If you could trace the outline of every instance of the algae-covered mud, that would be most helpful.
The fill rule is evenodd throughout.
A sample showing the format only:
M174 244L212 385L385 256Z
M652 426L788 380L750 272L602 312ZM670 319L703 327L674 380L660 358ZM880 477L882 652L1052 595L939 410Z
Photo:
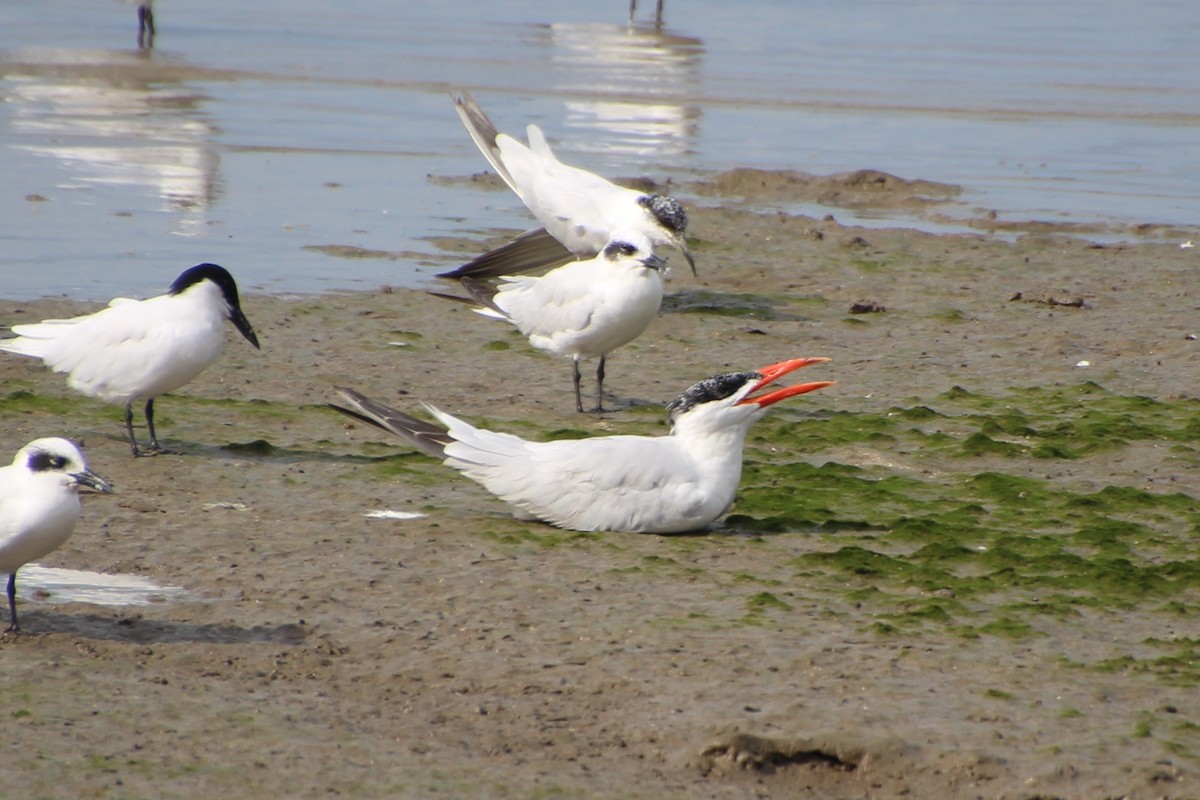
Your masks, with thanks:
M614 412L600 417L573 414L569 362L545 358L506 327L414 290L243 299L264 349L234 347L193 385L157 403L159 438L184 455L130 460L118 408L73 395L58 377L19 357L0 358L4 452L51 433L83 439L92 466L116 483L116 495L86 497L80 527L45 566L138 576L184 592L128 609L74 601L29 581L21 589L23 636L3 638L6 789L15 796L686 797L1195 798L1200 732L1197 615L1200 611L1196 253L1173 242L1104 246L1041 231L1004 240L853 228L789 212L699 206L692 215L699 280L676 268L662 315L642 338L613 355L607 374ZM711 531L675 537L573 533L519 521L479 487L382 433L351 424L325 407L341 384L412 410L423 400L492 427L532 437L663 432L663 405L699 377L803 355L832 357L803 376L838 384L779 406L751 432L739 501ZM0 303L4 324L78 313L95 306L49 300ZM445 241L449 265L482 243Z

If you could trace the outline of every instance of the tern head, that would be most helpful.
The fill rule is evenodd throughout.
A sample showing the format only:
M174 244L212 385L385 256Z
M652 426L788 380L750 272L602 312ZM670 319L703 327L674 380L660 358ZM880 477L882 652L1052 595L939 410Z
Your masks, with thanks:
M697 274L694 259L687 245L685 237L687 222L687 215L682 205L674 198L664 195L643 195L637 201L645 208L665 234L669 242L681 251L688 263L693 275Z
M202 263L184 271L169 287L168 295L179 295L206 281L211 281L221 292L226 308L227 317L241 334L256 348L260 348L256 334L241 308L236 284L231 274L223 267L210 263Z
M642 234L634 232L616 233L610 240L602 252L602 257L611 262L615 263L627 260L633 260L649 270L660 271L666 268L666 262L655 255L652 250L652 244L649 238Z
M752 371L723 374L700 381L687 389L667 407L673 430L685 425L702 427L711 430L737 425L747 427L763 415L768 407L784 399L817 390L832 385L834 381L818 381L779 388L766 393L758 393L783 376L803 367L828 361L822 357L792 359L772 364Z
M13 464L35 475L50 475L60 477L66 487L74 491L83 486L104 493L112 492L112 487L108 482L90 470L80 449L76 444L67 439L55 437L34 440L18 451Z

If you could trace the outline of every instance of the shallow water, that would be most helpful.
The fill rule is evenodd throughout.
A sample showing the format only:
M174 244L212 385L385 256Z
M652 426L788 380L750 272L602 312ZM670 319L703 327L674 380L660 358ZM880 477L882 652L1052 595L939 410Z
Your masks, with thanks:
M1137 7L1105 2L879 2L836 3L672 1L660 32L646 14L628 27L624 2L549 5L508 0L397 4L370 0L352 6L271 0L256 4L159 2L156 47L138 51L133 7L101 0L2 1L0 7L0 240L4 255L2 294L17 298L53 294L92 299L159 292L184 267L205 260L224 263L250 291L293 292L419 284L448 263L434 239L529 224L517 199L459 182L430 182L429 176L468 176L486 167L454 115L446 92L469 88L504 130L518 133L527 121L543 125L565 159L611 176L690 177L738 166L826 173L869 167L963 186L961 214L993 208L1000 218L1114 224L1115 238L1131 238L1130 224L1151 223L1189 228L1200 223L1200 56L1200 17L1182 0ZM316 248L325 245L353 246L397 257L347 260ZM868 222L932 227L928 221L884 215Z
M113 607L150 605L180 599L187 594L181 587L159 585L143 577L126 574L110 574L88 571L46 567L36 564L28 564L20 569L18 587L21 598L41 602L62 603L81 602Z

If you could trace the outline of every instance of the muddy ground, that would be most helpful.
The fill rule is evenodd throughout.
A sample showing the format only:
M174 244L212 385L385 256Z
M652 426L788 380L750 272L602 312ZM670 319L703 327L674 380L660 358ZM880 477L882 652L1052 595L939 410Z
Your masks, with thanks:
M677 264L661 318L609 362L612 413L597 418L573 414L568 365L534 352L500 324L411 290L243 300L264 347L256 352L232 331L224 360L159 406L159 437L184 454L130 459L117 408L73 396L59 377L19 357L0 357L4 454L41 435L82 439L93 468L117 485L116 495L87 497L76 535L44 565L138 575L187 590L186 598L132 609L72 603L23 587L23 634L0 639L6 797L663 797L1197 798L1200 710L1194 680L1149 671L1080 669L1077 662L1116 658L1151 638L1195 636L1195 616L1165 616L1154 607L1100 608L1038 623L1039 636L960 636L944 626L896 631L831 587L797 578L794 558L837 548L848 534L813 528L752 535L726 525L692 537L575 534L511 519L502 503L427 457L325 410L333 385L348 385L407 409L424 400L495 427L531 436L661 430L661 406L695 379L802 355L832 358L802 376L839 382L774 410L781 422L933 404L954 386L982 395L1092 380L1114 394L1175 402L1197 397L1197 253L1170 230L1134 245L1098 245L1047 224L1012 225L1003 239L985 210L970 215L981 234L935 235L900 229L870 230L738 204L823 199L933 213L954 189L857 173L813 186L801 176L742 172L675 189L691 202L698 280ZM1151 443L1094 458L987 465L1070 487L1128 486L1200 497L1196 471ZM788 453L756 439L746 460L855 464L880 476L964 469L918 452L890 453L888 444ZM6 324L89 311L96 305L53 300L0 303ZM788 602L746 612L765 586ZM409 521L365 517L374 509L425 514ZM451 252L420 266L428 272L456 263Z

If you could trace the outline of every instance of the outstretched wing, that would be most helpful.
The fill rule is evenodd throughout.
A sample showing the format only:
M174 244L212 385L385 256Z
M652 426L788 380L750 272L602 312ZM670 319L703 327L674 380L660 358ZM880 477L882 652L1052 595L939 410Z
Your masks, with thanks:
M453 97L455 108L467 131L497 174L506 182L513 191L520 195L520 192L504 164L497 143L497 138L501 135L490 119L469 93L464 90L459 96Z
M441 273L437 277L456 279L466 277L481 279L493 278L509 275L527 274L559 266L571 260L575 255L542 227L524 232L500 247L496 248L449 272Z

